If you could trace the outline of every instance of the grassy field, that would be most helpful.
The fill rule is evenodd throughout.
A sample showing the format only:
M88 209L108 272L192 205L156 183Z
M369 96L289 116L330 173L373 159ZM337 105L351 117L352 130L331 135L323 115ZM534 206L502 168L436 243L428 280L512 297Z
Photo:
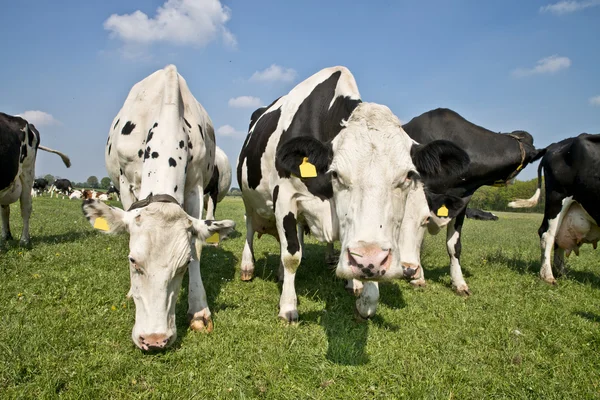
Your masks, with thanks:
M427 238L422 255L428 286L417 290L404 281L382 285L380 307L375 318L363 324L353 318L353 298L346 293L340 280L324 264L324 246L307 237L306 256L295 279L299 298L300 324L288 327L276 319L280 289L276 279L278 260L278 243L268 236L256 241L256 278L248 283L239 280L239 267L244 235L243 210L241 198L226 198L217 211L217 217L236 219L239 235L203 252L201 266L215 325L212 334L199 334L186 330L187 292L182 289L177 309L179 339L168 352L146 355L133 346L130 335L134 320L134 303L125 297L129 287L127 235L109 236L94 232L81 213L80 201L35 198L31 229L33 248L18 248L21 221L17 205L12 208L12 231L17 240L2 244L0 251L0 398L255 398L286 399L440 398L471 399L494 398L600 398L600 267L591 246L568 260L571 272L551 287L536 277L540 267L537 233L541 215L501 213L499 222L465 221L462 264L473 295L465 299L452 293L443 234Z

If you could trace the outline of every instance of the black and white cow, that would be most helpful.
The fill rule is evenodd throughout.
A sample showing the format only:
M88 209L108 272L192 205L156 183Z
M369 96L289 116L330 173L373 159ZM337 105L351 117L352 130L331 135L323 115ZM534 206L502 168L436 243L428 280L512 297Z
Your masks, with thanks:
M70 168L70 161L67 155L40 145L40 135L34 125L19 117L0 113L0 205L2 209L2 240L12 240L9 222L10 212L10 204L20 200L21 215L23 219L23 228L20 243L27 246L30 242L29 227L29 221L32 209L32 191L35 174L35 162L38 149L58 154L66 166Z
M251 126L238 160L237 173L245 206L247 235L242 257L242 280L251 280L254 269L253 242L254 233L274 235L280 242L280 258L283 271L283 285L279 308L279 317L289 322L298 320L297 301L294 283L295 274L302 257L302 227L306 225L317 240L330 243L339 239L341 243L341 254L335 271L340 278L365 280L364 288L356 303L358 313L365 318L374 315L379 295L377 282L412 275L414 270L403 266L399 243L399 233L410 188L422 181L446 180L462 173L469 161L467 154L448 141L436 141L424 146L415 144L402 129L400 121L386 106L362 102L353 75L344 66L323 69L299 84L286 95L254 113Z
M450 271L453 289L459 294L470 295L470 290L464 279L460 263L461 247L461 233L467 206L474 192L480 187L486 185L505 185L517 175L525 166L543 156L545 150L539 150L534 147L532 135L524 131L516 131L504 134L496 133L471 123L452 110L446 109L437 109L425 113L404 124L403 128L412 139L421 144L426 144L436 140L449 140L468 153L470 161L469 168L461 174L450 178L443 182L430 182L428 186L427 199L431 212L431 218L428 228L430 233L436 234L443 226L447 226L447 250L450 257ZM424 284L423 268L420 268L414 283Z
M117 200L120 200L120 191L114 186L116 185L111 184L106 193L110 198L111 193L112 194L115 194Z
M132 335L133 342L143 350L161 349L171 344L176 339L175 305L185 272L189 270L188 313L192 330L212 331L213 325L204 287L201 278L199 261L203 241L216 233L224 236L234 228L234 221L205 221L198 219L203 207L203 191L213 173L215 150L215 140L212 122L203 107L194 97L174 65L170 65L147 77L133 86L124 104L111 125L105 152L105 161L109 177L120 190L124 210L112 207L91 198L83 202L83 212L95 227L113 233L127 231L130 235L128 256L131 282L130 294L136 304L136 315Z
M43 193L47 188L49 184L47 180L44 178L38 178L34 180L33 187L33 193L34 197L37 196L42 195Z
M216 211L217 203L223 200L229 190L232 179L232 174L231 165L226 154L217 145L215 156L215 164L212 176L204 191L204 198L206 214L205 218L211 220L213 219Z
M51 196L52 198L55 193L58 199L58 194L62 194L64 200L64 198L69 196L73 191L73 186L70 180L66 179L58 179L51 185L50 190Z
M486 221L495 221L499 219L498 216L490 212L484 211L479 209L467 208L466 211L466 218L479 220Z
M560 274L564 274L564 254L568 255L573 251L578 255L580 246L585 243L592 243L595 250L600 239L600 210L598 206L600 199L600 134L591 135L583 133L576 137L569 138L550 145L538 168L538 187L533 197L526 200L517 200L508 204L512 208L532 207L536 205L540 198L542 179L542 170L545 177L545 186L546 196L544 217L538 232L540 237L542 254L540 276L547 282L554 284L555 280L553 275L551 261L552 250L554 249L554 269Z

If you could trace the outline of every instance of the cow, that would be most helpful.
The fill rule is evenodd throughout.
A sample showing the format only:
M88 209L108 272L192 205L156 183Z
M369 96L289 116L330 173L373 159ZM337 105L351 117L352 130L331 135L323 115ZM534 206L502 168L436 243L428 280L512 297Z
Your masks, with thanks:
M85 198L82 191L78 190L74 190L69 196L69 199L83 199Z
M453 289L460 295L470 295L471 291L463 277L460 259L462 249L461 240L461 233L467 206L474 192L480 187L486 185L503 186L516 177L520 171L530 163L542 157L546 150L533 147L533 138L528 132L518 131L502 134L493 132L470 122L452 110L440 108L422 114L402 126L405 131L417 143L426 144L436 140L448 140L460 147L469 155L470 163L464 174L457 175L444 182L433 182L428 185L427 198L432 217L427 229L432 234L436 234L442 227L447 226L446 245L450 260L450 272Z
M58 179L50 186L51 199L55 193L58 199L59 192L64 200L66 195L67 197L71 194L73 190L72 183L67 179Z
M455 174L462 174L468 163L468 155L449 141L436 141L424 146L418 145L403 132L399 119L386 106L362 101L353 75L346 67L330 67L317 72L270 105L253 112L251 125L238 159L237 174L245 207L247 233L241 262L241 280L251 280L254 269L253 238L255 233L274 235L280 242L280 268L284 274L278 317L289 323L298 321L297 300L294 284L295 274L302 257L302 229L305 225L318 241L331 243L338 238L341 242L341 254L336 266L336 276L346 279L359 279L366 283L356 303L356 310L362 318L374 316L379 295L376 282L412 275L416 271L402 265L402 255L399 249L399 231L409 190L416 183L447 179Z
M44 178L38 178L34 180L33 187L34 193L34 197L37 197L38 195L42 195L43 193L47 188L49 184L47 180Z
M173 64L155 72L133 86L123 106L111 124L105 151L105 162L108 174L119 190L124 209L112 207L94 199L83 201L83 213L95 227L109 233L128 232L130 236L128 261L131 281L130 292L136 307L135 323L132 330L132 340L137 347L144 351L164 349L176 340L175 305L185 272L189 270L188 313L191 329L209 332L213 329L212 319L200 273L200 258L202 242L214 235L226 236L235 226L232 220L206 221L198 219L203 208L203 191L213 173L215 150L215 140L212 122L204 109L191 93L184 79Z
M479 220L486 221L495 221L499 219L498 216L490 212L485 211L477 209L470 208L466 208L466 218Z
M564 256L574 252L578 255L581 244L592 243L595 250L600 239L600 211L597 206L600 195L600 134L591 134L583 133L578 136L565 139L549 146L538 167L538 186L532 198L516 200L508 204L511 208L534 207L538 202L541 194L542 172L545 178L545 189L546 197L543 221L538 231L541 247L541 266L540 275L543 280L552 284L556 283L553 273L553 268L560 275L565 274L565 263ZM552 264L550 257L554 248L554 259Z
M109 197L111 194L115 194L117 200L120 200L120 193L118 189L112 184L111 184L106 193Z
M68 156L58 151L40 145L40 135L34 125L29 123L21 117L0 113L0 202L2 218L2 240L12 240L9 221L10 215L10 204L20 200L20 206L23 225L20 244L26 246L30 244L29 221L32 210L32 192L35 174L35 162L38 149L56 154L60 156L65 166L70 167L71 163Z
M214 219L217 203L223 200L223 198L228 194L232 179L232 170L227 156L217 145L215 155L215 164L212 177L204 190L204 207L206 211L205 218L209 220Z

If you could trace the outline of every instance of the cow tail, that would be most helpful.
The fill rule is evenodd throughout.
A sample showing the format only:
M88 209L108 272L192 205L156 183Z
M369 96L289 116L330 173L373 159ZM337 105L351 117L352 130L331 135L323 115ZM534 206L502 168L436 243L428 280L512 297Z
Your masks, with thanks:
M69 157L63 153L60 152L46 147L39 144L38 149L48 152L56 154L60 156L63 162L68 169L71 165L71 163Z
M540 196L541 192L542 176L542 168L543 164L541 161L538 167L538 177L537 188L534 195L528 199L517 199L509 203L507 207L514 208L529 208L534 207L538 203Z

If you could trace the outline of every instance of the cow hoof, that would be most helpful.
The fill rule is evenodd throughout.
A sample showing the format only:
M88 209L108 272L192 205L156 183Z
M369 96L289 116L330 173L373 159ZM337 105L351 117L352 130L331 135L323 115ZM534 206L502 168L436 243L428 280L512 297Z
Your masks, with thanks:
M413 287L417 288L418 287L426 287L426 281L423 279L414 279L416 280L412 280L409 282Z
M557 283L554 277L541 277L541 279L545 281L547 283L551 285L556 285Z
M457 295L461 296L466 297L470 296L472 293L469 288L465 285L464 286L458 287L454 287L454 289Z
M9 241L13 240L13 237L11 233L6 234L8 235L3 235L2 238L3 241Z
M21 246L19 247L30 248L31 242L30 244L30 240L20 240L19 245Z
M244 281L251 281L253 278L253 270L242 270L241 273L241 280Z
M211 317L199 316L194 318L192 315L188 314L188 319L190 320L189 324L191 329L198 332L209 333L213 331L214 327L213 322Z
M284 322L291 324L297 323L299 318L298 311L296 310L289 310L291 311L281 312L279 313L278 318Z
M358 308L355 303L354 312L354 317L355 321L359 323L363 323L367 321L374 316L374 313L371 315L362 316L358 309Z

